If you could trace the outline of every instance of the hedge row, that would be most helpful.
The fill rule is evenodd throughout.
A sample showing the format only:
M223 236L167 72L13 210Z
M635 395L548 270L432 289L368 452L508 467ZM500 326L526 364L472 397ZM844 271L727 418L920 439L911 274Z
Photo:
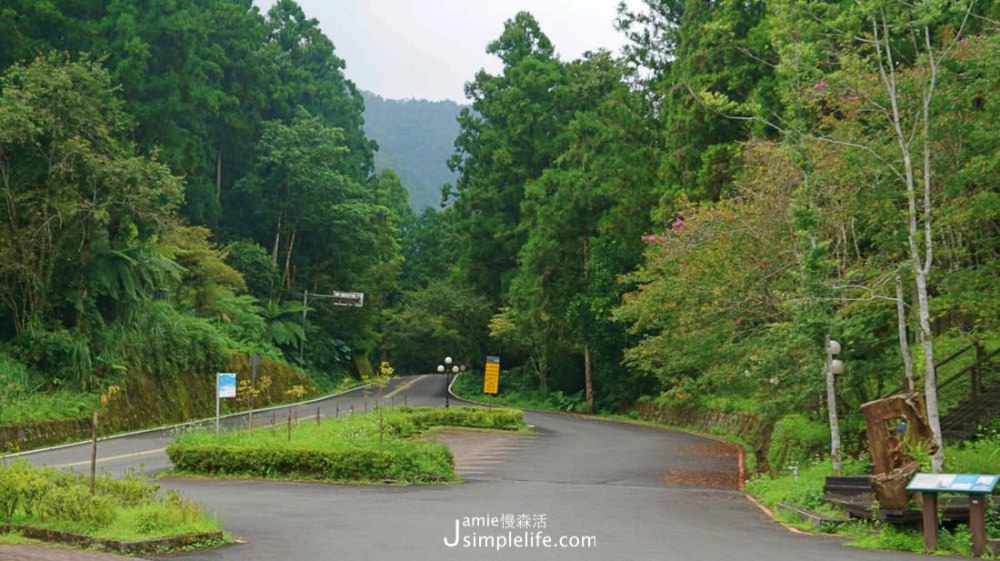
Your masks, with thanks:
M428 442L387 442L383 447L349 446L328 449L297 447L278 448L208 444L188 445L173 443L167 447L167 454L178 470L195 473L263 477L291 477L304 479L368 482L389 480L401 483L414 483L447 480L454 478L454 460L451 451L444 445Z
M491 409L476 407L453 407L451 408L421 408L413 409L399 408L403 415L394 416L389 420L393 424L403 424L398 428L394 427L395 432L405 435L425 430L435 426L445 426L510 430L518 430L524 427L523 414L521 410L503 408L495 408Z
M431 426L454 426L516 430L524 427L521 410L456 407L451 409L399 408L382 411L382 419L375 413L328 419L320 424L306 423L296 426L288 435L271 427L249 431L239 430L226 432L219 439L205 431L179 433L167 448L167 455L178 470L190 473L270 478L274 477L352 482L377 482L389 480L401 483L417 483L455 479L453 454L444 444L413 438Z

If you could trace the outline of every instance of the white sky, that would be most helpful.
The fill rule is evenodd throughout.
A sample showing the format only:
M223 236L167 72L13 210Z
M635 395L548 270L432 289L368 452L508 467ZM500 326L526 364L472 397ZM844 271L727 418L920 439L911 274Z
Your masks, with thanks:
M614 29L618 0L297 0L307 16L318 20L323 31L334 43L337 55L346 62L345 75L359 87L390 99L410 98L436 100L449 99L466 104L463 87L482 68L495 75L502 67L496 58L485 53L486 45L502 33L504 22L522 10L529 11L552 42L561 58L568 61L580 57L585 51L605 48L617 53L624 41L623 35ZM253 0L265 13L275 0ZM627 4L634 8L642 4L640 0L628 0Z

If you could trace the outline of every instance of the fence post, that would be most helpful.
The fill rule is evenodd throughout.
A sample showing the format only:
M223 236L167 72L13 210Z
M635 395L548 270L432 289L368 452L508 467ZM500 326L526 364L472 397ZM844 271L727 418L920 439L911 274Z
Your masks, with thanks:
M92 426L91 437L92 441L90 469L90 492L92 496L95 493L96 479L97 444L99 432L98 426L99 420L99 416L98 411L94 410L92 417Z

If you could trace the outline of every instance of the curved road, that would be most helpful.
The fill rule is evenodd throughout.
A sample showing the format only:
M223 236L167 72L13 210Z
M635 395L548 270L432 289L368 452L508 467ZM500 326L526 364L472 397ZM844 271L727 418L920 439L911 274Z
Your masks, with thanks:
M460 485L401 487L308 484L253 481L163 479L161 483L195 497L221 516L228 531L245 543L211 551L164 556L160 559L182 561L431 560L696 560L765 559L769 561L832 560L872 561L913 559L913 555L844 549L836 539L792 534L768 519L736 490L697 486L736 470L735 459L715 453L714 441L683 433L563 415L529 412L524 417L537 428L537 434L520 438L465 469L466 483ZM143 462L147 473L170 467L161 450L170 437L160 431L100 443L102 466L115 472ZM385 392L401 404L404 393L410 405L441 405L444 393L443 375L397 379ZM363 409L365 398L359 390L346 395L299 407L303 415L320 407L322 415ZM33 462L59 466L86 460L87 447L72 447L26 455ZM271 412L263 412L254 423L270 422ZM521 547L499 545L521 539ZM235 416L228 423L246 422Z

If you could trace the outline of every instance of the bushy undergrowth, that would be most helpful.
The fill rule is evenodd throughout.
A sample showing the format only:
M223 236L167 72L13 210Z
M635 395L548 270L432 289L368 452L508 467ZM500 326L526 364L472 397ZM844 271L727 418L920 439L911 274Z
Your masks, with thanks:
M161 493L158 485L149 483L133 473L117 480L105 474L97 479L94 493L90 493L88 477L75 473L34 467L21 459L10 464L0 466L0 519L10 524L23 524L83 534L101 538L128 540L145 539L220 530L220 522L205 513L201 506L171 490Z
M811 420L800 414L791 414L783 417L775 424L768 447L767 454L768 464L773 472L781 473L791 466L805 466L823 456L823 451L829 448L830 432L829 428L825 423Z
M977 440L963 443L957 447L949 447L945 449L945 471L953 473L972 473L995 474L1000 473L1000 432L987 435L983 435Z
M77 393L66 391L60 391L52 394L32 393L18 396L0 395L0 425L15 425L28 422L86 418L96 408L99 401L99 396L95 394Z
M922 532L916 529L896 527L890 524L859 521L843 527L838 534L852 538L845 546L849 547L923 553L927 553ZM949 555L968 558L971 553L971 533L966 526L960 525L954 529L939 527L936 555Z
M558 411L572 411L581 412L585 411L586 403L582 391L568 394L562 391L553 391L543 394L539 389L535 388L502 385L500 396L482 393L483 376L467 374L456 378L453 387L455 393L471 400L504 405L514 407Z
M780 503L795 505L814 510L822 506L822 490L826 477L833 475L833 469L830 461L823 461L800 467L797 478L793 472L778 473L776 477L761 474L747 482L745 490L766 506L773 509ZM843 471L845 475L865 473L865 466L860 462L849 459L844 462Z
M398 483L417 483L455 479L453 455L444 444L412 438L431 426L454 426L509 429L515 430L524 426L520 411L456 407L445 410L400 408L383 410L380 424L378 412L327 419L321 423L307 422L294 426L290 437L285 427L264 427L252 431L240 430L226 431L218 440L212 431L181 432L167 448L167 454L178 470L191 473L362 482L394 481Z

